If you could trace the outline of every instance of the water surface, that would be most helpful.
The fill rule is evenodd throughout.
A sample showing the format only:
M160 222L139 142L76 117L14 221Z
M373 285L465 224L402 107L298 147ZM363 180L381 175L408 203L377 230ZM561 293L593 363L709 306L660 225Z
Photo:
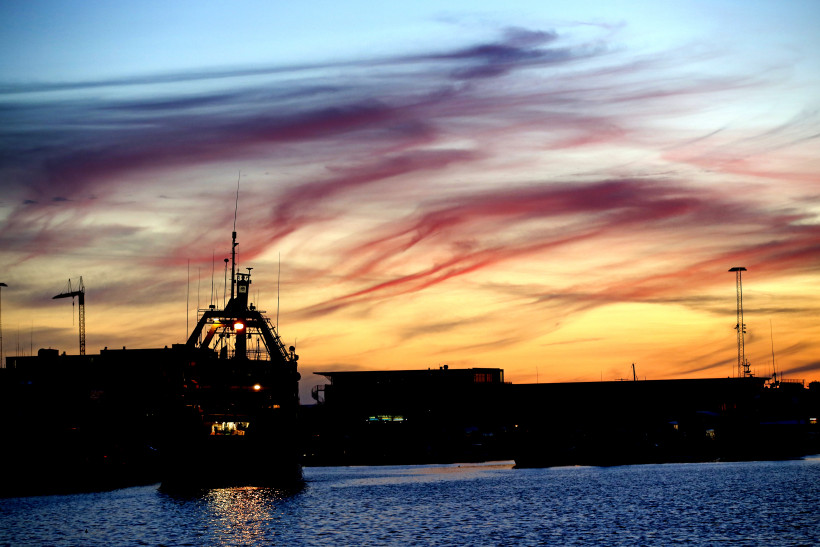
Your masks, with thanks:
M214 489L190 496L174 496L161 492L156 485L101 493L0 499L0 545L355 545L526 545L549 544L665 545L684 544L758 545L820 545L820 456L793 461L647 465L611 467L572 467L514 470L511 463L378 467L305 468L306 485L296 492L257 488Z

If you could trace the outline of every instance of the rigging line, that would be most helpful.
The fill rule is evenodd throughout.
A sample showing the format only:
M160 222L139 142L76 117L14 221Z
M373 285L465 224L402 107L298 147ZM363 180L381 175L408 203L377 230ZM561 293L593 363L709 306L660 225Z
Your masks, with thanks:
M214 286L215 264L215 251L212 251L212 267L211 286L210 301L210 305L214 305Z
M281 267L281 251L279 254L278 272L277 281L277 305L276 324L276 328L278 332L279 326L279 320L280 298L280 289Z
M226 305L227 283L227 268L229 260L230 259L226 258L224 259L225 265L224 281L223 288L223 310L225 309Z
M239 172L237 182L236 198L235 205L235 211L233 229L234 233L236 230L237 215L238 207L239 187L241 175L241 170L239 170Z

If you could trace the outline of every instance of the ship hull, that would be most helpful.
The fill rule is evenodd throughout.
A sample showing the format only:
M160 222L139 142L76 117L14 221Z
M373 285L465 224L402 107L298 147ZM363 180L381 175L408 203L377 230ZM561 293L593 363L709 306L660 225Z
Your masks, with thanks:
M221 438L204 439L183 445L170 447L163 453L161 472L162 479L161 488L165 491L188 491L202 489L251 486L260 487L290 488L299 486L303 482L302 468L298 460L286 451L282 453L280 443L270 441L256 442L246 439L225 437Z

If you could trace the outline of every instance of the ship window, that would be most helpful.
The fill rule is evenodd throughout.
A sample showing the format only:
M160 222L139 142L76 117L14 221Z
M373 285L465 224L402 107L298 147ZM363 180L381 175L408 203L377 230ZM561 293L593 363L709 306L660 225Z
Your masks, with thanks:
M210 430L210 435L224 435L222 436L244 435L250 426L249 422L214 422L210 424L211 432Z

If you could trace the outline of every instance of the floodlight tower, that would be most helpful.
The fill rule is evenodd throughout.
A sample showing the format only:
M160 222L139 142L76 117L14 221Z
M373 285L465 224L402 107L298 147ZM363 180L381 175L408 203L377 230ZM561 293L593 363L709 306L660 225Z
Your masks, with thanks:
M734 267L727 271L736 273L737 312L737 322L735 328L737 331L737 347L738 351L737 364L737 377L744 377L749 375L749 365L745 359L745 350L744 346L745 338L746 326L743 320L742 295L742 285L741 272L748 270L744 267Z
M9 286L5 283L0 282L0 368L5 368L5 363L3 359L3 349L2 326L2 320L1 316L2 310L1 297L2 291L2 287L5 287Z

